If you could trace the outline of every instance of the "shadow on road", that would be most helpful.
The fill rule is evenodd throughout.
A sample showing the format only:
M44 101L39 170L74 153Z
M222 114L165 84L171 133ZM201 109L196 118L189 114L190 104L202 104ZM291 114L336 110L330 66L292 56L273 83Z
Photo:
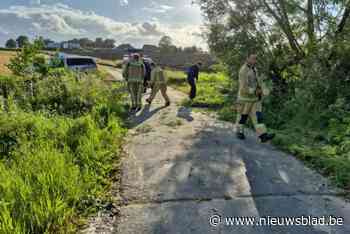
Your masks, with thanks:
M335 197L336 193L328 187L328 181L316 173L308 169L300 162L293 157L277 150L270 145L265 145L258 143L253 133L249 134L246 141L240 141L236 139L232 124L215 120L197 113L192 113L191 109L183 107L175 109L173 105L169 111L158 116L147 122L155 131L147 131L134 136L130 149L131 156L124 164L123 196L127 201L122 213L125 218L118 227L119 233L152 233L159 234L168 233L195 234L218 233L257 234L342 234L350 233L349 220L345 220L345 226L269 226L240 225L226 226L224 224L214 227L209 224L210 217L217 214L223 217L290 217L334 215L346 218L350 213L350 208L342 199ZM133 127L140 125L164 108L160 107L151 111L149 106L145 106L144 110L132 119ZM159 120L164 116L172 118L171 115L188 120L180 125L172 126L162 125Z
M166 106L162 106L154 109L152 111L150 110L151 106L148 104L146 105L145 105L141 112L136 115L130 117L129 122L129 126L130 128L134 128L140 125L149 119L161 110L166 108Z
M328 194L324 188L323 179L310 171L293 158L277 151L271 146L258 144L252 136L245 142L237 141L232 131L225 126L213 125L208 126L191 138L195 140L185 155L178 155L172 160L159 160L151 167L143 168L146 178L151 178L156 174L162 178L158 183L152 185L153 189L158 188L158 197L152 197L153 202L160 203L158 207L153 207L150 211L155 217L148 233L201 233L248 233L308 234L349 233L349 227L345 227L277 226L271 227L229 226L210 227L209 222L210 216L217 214L229 217L245 217L249 216L258 217L290 217L331 215L330 211L322 194ZM169 168L165 174L158 173L165 168ZM336 215L338 211L334 210L332 214ZM164 145L159 147L168 148Z
M187 120L189 122L191 122L195 119L192 116L192 109L184 107L180 107L178 110L177 115L177 117Z

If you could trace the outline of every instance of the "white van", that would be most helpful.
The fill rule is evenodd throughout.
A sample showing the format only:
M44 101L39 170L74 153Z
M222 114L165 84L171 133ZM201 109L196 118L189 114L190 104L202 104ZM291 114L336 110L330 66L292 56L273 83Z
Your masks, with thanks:
M91 57L74 55L70 55L61 53L61 54L58 55L58 58L61 62L61 66L65 67L72 70L77 71L83 72L96 71L97 69L97 65L95 59Z

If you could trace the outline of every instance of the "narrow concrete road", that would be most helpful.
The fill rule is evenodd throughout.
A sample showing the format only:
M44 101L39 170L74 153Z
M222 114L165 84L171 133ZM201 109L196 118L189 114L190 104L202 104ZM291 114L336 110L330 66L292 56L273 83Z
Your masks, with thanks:
M113 233L128 234L149 234L153 233L162 234L169 233L184 234L229 233L256 234L260 233L297 234L350 234L350 205L339 195L343 192L332 188L326 179L306 167L292 156L281 152L270 145L261 145L252 133L246 141L236 141L233 124L223 122L180 106L185 95L169 88L169 96L174 100L170 108L162 108L163 102L159 94L152 107L146 106L142 112L130 120L133 127L129 135L127 150L129 155L124 159L122 170L122 196L125 204L121 209L121 216L114 226ZM264 222L256 225L226 225L225 217L266 217L266 222L276 217L296 217L307 216L318 217L332 215L344 219L344 225L332 226L263 226ZM213 217L213 226L209 223L210 217Z

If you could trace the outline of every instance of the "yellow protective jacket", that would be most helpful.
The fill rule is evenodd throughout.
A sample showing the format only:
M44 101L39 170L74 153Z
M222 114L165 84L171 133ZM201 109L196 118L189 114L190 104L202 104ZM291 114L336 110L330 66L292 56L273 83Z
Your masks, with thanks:
M153 69L151 73L151 83L156 85L159 84L165 84L167 83L167 79L164 72L162 68L158 67L157 67Z
M264 97L265 96L269 95L270 91L270 89L262 77L259 77L258 73L256 68L248 65L249 64L244 64L241 68L239 72L239 82L238 101L241 102L256 102L261 100L261 97L258 97L256 93L256 92L259 87L262 91Z
M127 63L124 68L123 75L127 82L143 82L144 80L145 75L146 71L143 62L135 61L131 61Z

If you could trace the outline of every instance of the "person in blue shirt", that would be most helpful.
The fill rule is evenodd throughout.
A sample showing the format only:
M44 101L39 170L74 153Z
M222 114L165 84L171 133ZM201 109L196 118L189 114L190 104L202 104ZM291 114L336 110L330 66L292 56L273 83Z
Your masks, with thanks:
M189 98L190 98L192 102L193 100L196 96L197 90L196 84L198 81L199 74L202 63L200 62L196 64L195 64L188 68L187 74L187 78L188 82L191 87L191 92L190 90Z

